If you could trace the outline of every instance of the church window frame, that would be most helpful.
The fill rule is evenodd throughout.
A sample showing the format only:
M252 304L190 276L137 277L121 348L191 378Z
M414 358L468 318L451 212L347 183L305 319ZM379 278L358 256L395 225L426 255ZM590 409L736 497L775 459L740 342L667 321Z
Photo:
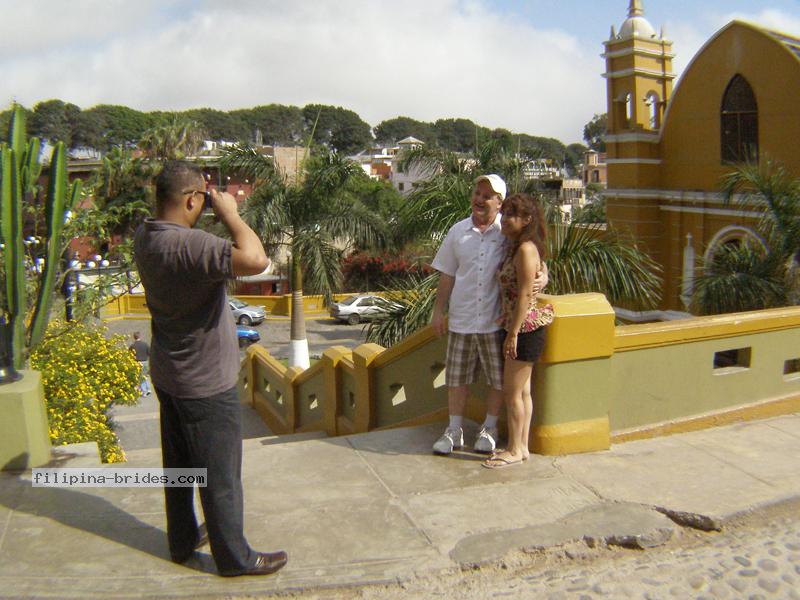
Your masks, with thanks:
M633 128L633 103L632 94L629 93L624 96L624 106L625 124L626 128Z
M654 91L650 91L645 97L645 104L648 108L649 124L650 129L655 130L660 127L660 99L658 93Z
M709 242L703 258L705 263L710 263L717 252L727 245L734 244L741 245L748 244L766 254L769 251L766 242L763 237L753 230L747 227L739 225L730 225L724 227L717 232Z
M759 159L758 129L758 104L752 87L744 76L736 74L729 82L723 94L720 112L720 152L722 164L757 163Z

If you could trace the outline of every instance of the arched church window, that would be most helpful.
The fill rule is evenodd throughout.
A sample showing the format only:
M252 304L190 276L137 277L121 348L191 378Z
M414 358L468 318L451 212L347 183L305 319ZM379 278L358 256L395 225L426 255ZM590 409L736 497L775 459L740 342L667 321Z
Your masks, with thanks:
M713 236L707 247L704 257L704 261L708 263L712 262L716 256L747 246L761 253L767 253L768 249L765 241L755 232L749 228L737 225L731 225L724 227Z
M744 77L738 74L731 79L722 99L721 120L721 158L723 162L758 162L758 111L756 99L751 87Z
M648 108L649 120L649 128L654 130L659 128L660 124L659 111L659 95L655 92L650 92L646 97L645 102Z

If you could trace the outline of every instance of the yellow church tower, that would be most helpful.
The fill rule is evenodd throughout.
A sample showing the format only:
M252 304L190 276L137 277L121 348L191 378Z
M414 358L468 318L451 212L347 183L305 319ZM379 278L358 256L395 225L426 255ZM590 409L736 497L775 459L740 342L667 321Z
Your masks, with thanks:
M665 108L671 96L675 75L672 70L672 43L664 39L663 28L659 35L645 18L642 0L630 0L628 16L617 33L612 25L610 39L604 43L606 67L608 128L606 139L609 187L615 190L607 199L607 213L610 226L621 231L629 231L659 263L660 220L657 195L647 192L660 188L661 157L660 134Z

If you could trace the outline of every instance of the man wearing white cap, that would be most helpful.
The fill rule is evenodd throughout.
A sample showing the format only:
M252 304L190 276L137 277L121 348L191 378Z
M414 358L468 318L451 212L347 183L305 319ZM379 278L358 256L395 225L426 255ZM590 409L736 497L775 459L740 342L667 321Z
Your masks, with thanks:
M498 174L478 176L471 199L471 216L452 226L431 265L441 274L431 324L439 337L445 334L445 311L449 331L447 352L446 379L448 390L449 424L443 435L433 445L433 453L445 455L464 445L462 425L469 385L475 381L480 366L489 386L486 418L474 445L476 452L490 453L495 450L498 435L497 420L502 403L503 359L502 349L503 331L496 322L500 314L500 297L496 274L505 254L505 239L501 232L499 211L506 194L506 184ZM547 272L536 276L537 293L547 283Z

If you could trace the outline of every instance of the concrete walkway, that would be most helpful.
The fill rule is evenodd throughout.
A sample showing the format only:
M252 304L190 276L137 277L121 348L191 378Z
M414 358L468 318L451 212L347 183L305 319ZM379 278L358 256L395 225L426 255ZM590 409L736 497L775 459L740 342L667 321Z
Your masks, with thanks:
M30 474L0 475L0 597L208 597L264 594L333 586L389 582L500 559L510 550L552 546L574 540L645 547L661 544L683 526L719 528L736 515L800 497L800 414L615 446L611 451L557 458L534 456L527 463L494 472L480 467L481 457L465 452L446 458L433 456L429 450L441 427L420 427L330 439L308 436L245 439L244 471L246 530L251 545L258 550L287 549L291 560L276 576L227 579L217 577L207 546L186 567L169 563L165 539L162 490L155 488L74 489L30 487ZM60 449L54 462L61 466L91 466L97 458L82 445ZM129 466L159 466L159 450L129 451Z

